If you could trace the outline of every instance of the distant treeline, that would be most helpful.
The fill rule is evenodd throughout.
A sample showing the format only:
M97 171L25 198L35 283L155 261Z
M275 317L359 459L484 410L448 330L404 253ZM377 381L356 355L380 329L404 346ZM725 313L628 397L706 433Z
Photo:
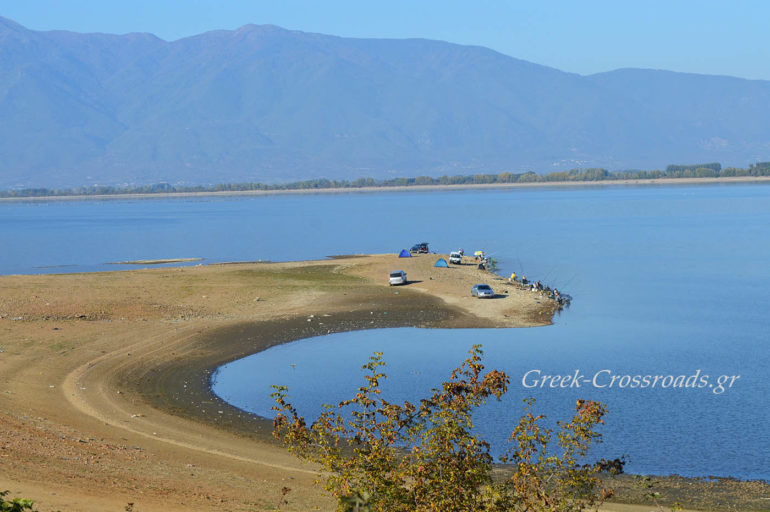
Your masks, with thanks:
M370 187L402 187L432 185L452 185L485 184L581 182L675 178L759 177L770 176L770 161L751 164L747 169L730 167L723 169L719 163L684 165L668 165L665 170L636 170L610 171L600 168L590 168L540 174L534 172L518 173L482 174L433 177L399 178L388 179L360 178L352 181L340 180L316 179L282 184L236 183L198 186L161 184L136 186L92 186L61 189L36 188L0 191L0 198L17 197L81 196L108 195L226 192L233 191L279 191L284 190L351 189Z

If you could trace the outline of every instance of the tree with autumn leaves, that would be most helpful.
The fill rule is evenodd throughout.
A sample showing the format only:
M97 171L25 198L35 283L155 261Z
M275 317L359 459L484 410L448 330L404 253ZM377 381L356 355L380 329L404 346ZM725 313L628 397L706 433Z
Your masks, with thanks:
M296 457L321 465L326 490L338 501L338 511L407 512L532 511L575 512L596 507L613 493L602 488L599 475L604 472L621 472L622 460L583 463L589 447L602 437L595 429L604 422L605 407L597 402L578 400L572 420L559 424L554 443L554 431L543 425L544 416L532 414L533 399L526 400L525 412L511 433L509 450L499 459L510 468L510 476L503 479L492 478L493 461L488 443L473 434L473 412L491 397L500 398L508 390L509 378L505 373L495 370L484 373L481 346L474 346L461 366L453 371L450 379L418 404L394 404L381 397L380 382L384 379L382 353L375 353L364 367L366 382L353 397L334 406L325 405L321 416L310 425L289 402L287 387L275 386L274 433Z

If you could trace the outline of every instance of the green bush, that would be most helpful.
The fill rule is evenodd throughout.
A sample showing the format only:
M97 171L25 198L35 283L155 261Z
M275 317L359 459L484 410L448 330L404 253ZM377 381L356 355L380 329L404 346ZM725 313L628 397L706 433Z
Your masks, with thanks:
M32 500L20 498L15 498L11 501L6 501L5 498L11 492L7 490L0 492L0 512L14 512L35 511Z

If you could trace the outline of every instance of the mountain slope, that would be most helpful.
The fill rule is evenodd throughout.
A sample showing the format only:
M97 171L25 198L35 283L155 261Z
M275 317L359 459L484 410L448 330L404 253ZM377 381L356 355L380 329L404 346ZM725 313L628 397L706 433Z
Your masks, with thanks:
M168 43L148 34L114 35L32 31L0 17L0 188L162 182L197 184L240 181L282 182L299 179L540 170L590 166L654 168L677 162L717 160L741 165L769 157L770 136L762 124L770 112L770 82L641 70L623 70L584 77L508 57L488 49L424 40L382 40L350 39L285 30L278 27L248 25L234 31L214 31Z

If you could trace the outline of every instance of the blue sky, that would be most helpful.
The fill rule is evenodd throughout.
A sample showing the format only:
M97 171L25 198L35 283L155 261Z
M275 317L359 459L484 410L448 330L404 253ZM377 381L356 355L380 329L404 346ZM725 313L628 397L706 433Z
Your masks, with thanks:
M273 24L292 29L352 37L400 38L418 37L485 46L511 56L581 74L588 74L625 67L636 67L733 76L770 80L770 41L767 27L770 20L770 1L648 0L643 2L555 0L508 1L504 0L386 0L123 0L0 0L0 14L35 30L63 29L81 32L151 32L164 39L172 40L215 29L233 29L248 23Z

